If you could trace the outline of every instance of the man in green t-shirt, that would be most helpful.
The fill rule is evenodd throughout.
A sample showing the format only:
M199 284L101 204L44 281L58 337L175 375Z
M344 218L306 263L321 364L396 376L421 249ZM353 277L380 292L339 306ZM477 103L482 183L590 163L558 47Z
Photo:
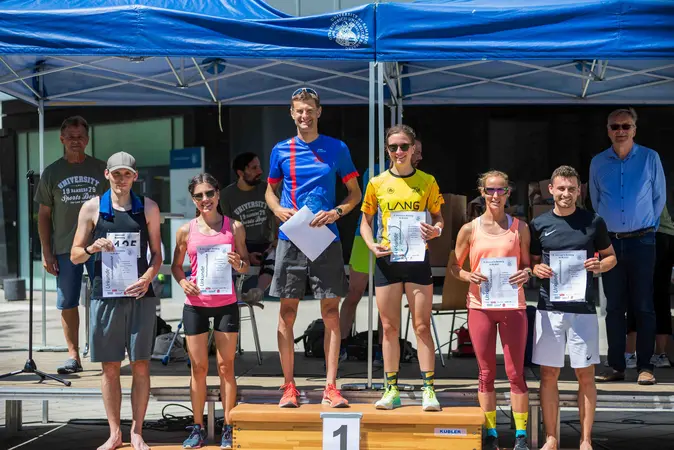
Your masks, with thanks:
M79 325L79 303L80 285L83 273L83 266L71 264L70 253L81 205L91 198L103 194L107 189L108 185L104 175L106 163L84 154L89 141L89 126L85 119L79 116L74 116L66 119L61 126L60 139L64 147L63 157L46 167L40 178L34 200L39 203L38 228L42 249L43 267L49 273L57 277L57 307L61 312L62 324L68 349L69 356L64 365L58 368L58 374L68 374L82 371L78 347ZM93 278L93 264L87 266L88 275Z

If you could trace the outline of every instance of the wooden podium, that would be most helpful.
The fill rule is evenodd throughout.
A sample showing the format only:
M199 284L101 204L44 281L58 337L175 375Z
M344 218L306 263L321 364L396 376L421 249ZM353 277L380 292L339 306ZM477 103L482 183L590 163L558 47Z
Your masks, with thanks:
M349 408L335 409L315 404L302 405L294 409L281 409L276 405L262 404L240 404L233 409L231 414L234 425L234 449L250 450L323 450L323 428L322 413L356 415L360 415L360 431L359 450L407 449L442 450L450 448L454 450L477 450L481 448L482 430L484 415L479 407L449 407L440 412L423 412L420 406L405 406L392 410L376 410L373 404L354 404ZM342 449L353 450L345 445Z

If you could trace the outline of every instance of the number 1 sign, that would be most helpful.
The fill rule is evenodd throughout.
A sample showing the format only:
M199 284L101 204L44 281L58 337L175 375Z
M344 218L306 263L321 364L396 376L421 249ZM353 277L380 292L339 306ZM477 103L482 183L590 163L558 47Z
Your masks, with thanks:
M362 413L321 413L321 418L323 422L323 429L322 450L360 450L360 422L362 417Z

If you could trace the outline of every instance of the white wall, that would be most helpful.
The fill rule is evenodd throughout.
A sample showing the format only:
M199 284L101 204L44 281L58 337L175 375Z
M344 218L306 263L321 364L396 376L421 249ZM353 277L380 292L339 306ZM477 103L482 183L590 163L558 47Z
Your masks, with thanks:
M299 16L305 16L352 8L353 7L369 3L374 3L375 0L369 2L361 0L264 0L271 6L288 14ZM387 1L404 2L410 2L414 0L380 0L380 4Z

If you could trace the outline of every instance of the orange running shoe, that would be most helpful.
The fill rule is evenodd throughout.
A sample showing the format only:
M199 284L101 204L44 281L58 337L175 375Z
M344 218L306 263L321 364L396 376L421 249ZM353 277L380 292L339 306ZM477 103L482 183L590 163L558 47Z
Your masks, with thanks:
M322 402L322 404L327 405L333 408L345 408L349 406L347 401L341 394L334 384L329 384L324 391Z
M279 404L279 407L284 408L297 408L298 406L297 398L300 394L296 387L294 383L289 383L282 385L280 389L284 391L284 392Z

